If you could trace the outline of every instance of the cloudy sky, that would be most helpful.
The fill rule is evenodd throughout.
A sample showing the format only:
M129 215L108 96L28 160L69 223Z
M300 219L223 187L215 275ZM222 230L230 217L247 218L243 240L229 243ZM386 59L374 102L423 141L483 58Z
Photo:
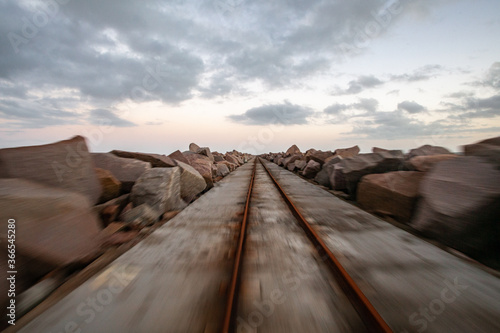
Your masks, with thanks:
M91 0L0 1L0 147L41 144L65 139L77 134L86 136L93 152L117 149L165 153L178 149L183 150L192 142L220 151L236 149L252 153L284 150L294 143L301 148L334 149L358 144L366 153L374 146L407 150L427 143L447 147L457 152L460 145L500 134L500 0L347 0L173 0L169 1Z

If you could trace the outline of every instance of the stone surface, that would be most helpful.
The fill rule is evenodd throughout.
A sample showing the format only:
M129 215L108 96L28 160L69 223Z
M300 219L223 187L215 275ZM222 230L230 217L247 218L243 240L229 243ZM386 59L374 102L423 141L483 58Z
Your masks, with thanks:
M194 168L188 164L182 163L184 162L177 161L178 165L181 170L181 175L180 179L181 185L181 198L187 203L191 202L194 198L206 188L206 183L204 179L198 171Z
M334 171L335 164L339 163L342 159L340 156L335 155L326 159L325 162L322 167L321 171L316 175L315 180L317 182L321 185L326 187L331 188L330 178L332 174Z
M366 210L375 213L392 217L398 221L407 224L409 223L414 212L419 193L418 191L420 183L425 174L421 172L411 171L396 171L380 174L372 174L364 176L358 184L357 197L357 202Z
M223 164L227 166L230 172L235 171L238 166L237 164L231 163L227 161L223 160L224 161L216 162L216 164Z
M184 163L189 164L189 162L179 150L177 150L167 156L171 157L170 158L176 161L179 161Z
M321 164L313 160L310 160L307 164L302 173L303 176L307 178L314 178L316 175L321 169Z
M301 152L299 148L294 144L295 145L293 145L289 148L287 149L286 154L287 155L301 154Z
M143 227L152 225L158 221L160 216L158 213L158 211L150 207L148 204L144 203L135 207L128 211L120 215L120 220L128 224L133 224L134 226Z
M189 146L189 151L196 153L197 153L197 152L200 148L197 144L193 143L192 142Z
M121 182L121 192L126 193L130 192L135 181L139 178L142 173L151 168L151 163L131 158L122 158L110 153L91 153L92 159L96 167L110 171L117 180Z
M306 167L307 163L305 160L297 160L294 162L296 170L301 170L301 171Z
M420 189L421 200L418 206L416 215L412 222L413 227L425 234L478 259L490 260L492 256L496 258L497 264L500 264L498 256L500 249L499 243L500 233L500 171L482 158L470 156L471 157L462 157L439 163L427 175L422 182Z
M229 162L239 166L240 165L241 165L239 160L234 156L231 154L227 153L225 156L225 160Z
M98 203L103 203L108 201L119 196L121 188L121 182L116 179L110 171L103 169L99 168L95 168L95 171L101 185L102 192L100 197Z
M207 156L212 162L214 162L214 158L209 148L207 147L203 147L199 149L198 150L196 153Z
M418 148L412 149L411 149L407 155L407 159L410 159L416 156L431 155L433 155L452 154L449 150L443 147L437 146L428 145L424 145Z
M377 153L390 151L387 149L377 147L373 147L372 150L373 153Z
M150 163L153 168L157 168L158 167L162 168L167 167L172 167L176 166L176 162L168 156L164 155L149 153L131 152L116 150L114 150L109 152L119 157L126 158L131 158L142 161Z
M304 157L300 154L297 154L293 155L284 159L283 164L283 165L287 169L289 164L293 164L294 162L303 158Z
M306 161L308 162L311 160L313 160L321 164L322 165L324 164L326 160L334 155L331 151L318 151L314 152L308 156L306 156Z
M416 156L410 159L406 164L407 168L410 170L425 172L430 171L436 164L440 162L458 157L458 155L446 154L441 154L437 155L428 155Z
M223 177L227 176L230 172L228 166L224 164L216 164L217 170L217 176L221 176Z
M334 153L334 154L339 156L343 158L348 158L353 157L359 154L360 150L360 149L357 145L352 147L346 148L336 149Z
M184 208L185 204L182 200L180 195L181 191L181 171L180 167L175 167L171 168L154 168L147 171L138 179L132 189L130 198L135 207L145 203L157 212L157 217L167 211L174 210L178 210Z
M220 162L225 161L224 157L221 155L213 155L214 157L214 162Z
M97 214L100 218L103 226L105 227L111 222L115 221L121 212L129 202L129 194L125 194L121 196L99 205L97 205L92 208L95 214Z
M212 163L209 158L203 155L198 154L189 152L184 152L183 154L189 162L192 167L197 170L204 179L206 183L205 191L213 187L212 168Z
M499 170L500 168L500 137L497 137L484 140L474 144L466 145L463 147L465 156L478 156L483 158L496 165Z
M73 191L85 195L91 204L96 204L101 194L101 187L95 171L91 156L86 145L84 137L76 136L71 139L45 145L13 148L0 149L0 178L21 178L41 183L50 186Z
M50 187L23 179L0 179L0 217L5 226L9 219L16 219L16 252L20 253L34 261L42 262L51 267L63 266L72 262L91 259L99 250L100 245L96 237L100 230L97 217L93 211L87 197L76 192ZM0 237L6 236L7 228L1 228Z
M339 162L338 164L334 165L333 172L331 173L329 178L330 182L330 187L334 190L339 191L343 191L347 190L347 181L344 172L343 167L342 167Z

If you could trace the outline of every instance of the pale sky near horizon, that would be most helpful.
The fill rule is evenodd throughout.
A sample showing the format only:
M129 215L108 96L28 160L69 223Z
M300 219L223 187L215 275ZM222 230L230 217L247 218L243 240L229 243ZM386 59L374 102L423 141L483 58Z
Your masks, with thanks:
M328 150L357 145L366 153L374 146L407 150L426 144L440 145L459 152L461 145L500 135L500 0L428 0L344 1L322 0L216 0L194 1L58 0L20 1L0 0L0 148L50 143L79 135L86 136L92 151L126 150L161 153L187 150L190 142L222 152L234 149L251 153L284 151L294 143L303 151L309 148Z

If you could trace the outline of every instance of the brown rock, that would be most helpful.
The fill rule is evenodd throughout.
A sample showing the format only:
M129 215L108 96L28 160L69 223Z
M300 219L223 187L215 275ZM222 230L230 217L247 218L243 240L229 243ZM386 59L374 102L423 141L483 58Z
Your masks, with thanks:
M142 227L150 226L158 222L159 218L162 214L158 214L158 211L150 207L148 204L144 203L135 207L128 211L121 214L120 220L127 224L131 224L135 226Z
M497 166L498 169L500 169L500 136L495 138L488 139L474 144L466 145L463 147L465 156L477 156L481 157Z
M293 163L295 164L295 169L298 170L303 171L307 164L308 163L304 160L297 160Z
M321 169L321 164L313 160L310 160L307 164L302 173L303 176L307 178L314 178L316 175Z
M416 156L410 159L406 164L409 170L413 170L422 172L426 172L431 170L437 163L447 160L452 159L457 157L457 155L445 154L443 155L428 155Z
M103 227L105 227L111 222L115 221L121 212L129 202L129 194L125 194L117 198L111 200L107 202L93 207L93 211L100 217Z
M189 162L190 165L199 172L204 179L206 183L205 191L213 187L212 168L212 163L209 158L203 155L198 154L189 152L184 152L183 154Z
M234 164L227 161L223 160L224 161L216 162L216 164L223 164L227 166L230 172L234 171L239 166L236 164Z
M324 151L326 152L321 151L317 151L313 153L306 157L306 161L308 162L311 160L313 160L323 165L327 159L334 156L334 154L330 151Z
M227 153L225 156L225 160L229 162L239 166L241 165L240 162L236 157L232 155Z
M468 156L441 162L428 172L420 187L420 194L422 198L418 206L416 215L412 222L413 227L421 232L463 252L479 260L496 260L496 264L500 265L498 254L500 250L500 230L498 222L500 221L500 171L496 167L480 157Z
M179 150L176 150L176 151L172 153L169 155L167 156L174 160L182 162L186 164L189 164L189 162Z
M397 171L381 174L373 174L364 176L358 185L357 196L357 201L362 207L368 211L383 215L390 216L400 222L407 224L409 223L413 214L419 193L418 194L419 185L425 174L421 172L411 171Z
M428 145L424 145L420 147L413 149L410 150L406 157L408 160L416 156L437 155L448 154L452 154L449 150L443 147Z
M291 156L289 155L301 154L301 152L299 148L298 148L295 144L293 145L289 148L287 149L286 154L286 155Z
M103 242L103 246L107 247L118 246L132 241L139 237L139 232L134 230L133 231L119 232L110 235L106 237L105 238Z
M209 148L207 147L203 147L199 149L198 150L196 153L207 156L210 160L210 161L214 162L214 158Z
M151 163L152 168L157 168L174 167L176 166L176 162L168 156L164 155L148 153L131 152L116 150L110 151L110 153L123 158L130 158Z
M373 153L377 153L390 151L387 149L377 147L373 147L372 150Z
M316 175L315 180L317 183L321 185L326 187L331 188L331 186L330 179L331 175L334 171L335 164L339 163L342 159L340 156L334 155L325 160L325 162L322 167L321 171Z
M14 148L0 149L0 178L21 178L37 182L48 186L55 187L80 193L86 196L91 204L96 204L101 194L101 186L95 172L93 163L84 138L79 135L71 139L45 145Z
M189 146L189 151L196 153L197 153L197 152L200 148L197 144L193 143L192 142Z
M359 154L360 150L360 149L357 145L349 148L336 149L334 153L334 154L343 158L348 158L353 157Z
M198 171L194 168L188 164L178 161L178 165L181 170L181 175L180 179L181 185L181 197L186 203L190 203L194 198L206 188L206 183L204 179Z
M221 176L223 177L227 176L230 172L227 166L228 165L222 164L216 164L217 170L217 176Z
M293 155L284 159L283 164L283 165L287 169L289 164L293 164L294 162L303 158L302 154L295 154L297 155Z
M103 169L95 168L96 173L101 185L102 191L101 196L98 203L103 203L108 201L119 196L120 194L121 184L113 175L110 171Z
M330 177L329 178L330 182L330 186L332 190L339 191L346 191L347 189L347 181L344 172L343 168L339 163L334 165L334 168L332 173L330 173Z

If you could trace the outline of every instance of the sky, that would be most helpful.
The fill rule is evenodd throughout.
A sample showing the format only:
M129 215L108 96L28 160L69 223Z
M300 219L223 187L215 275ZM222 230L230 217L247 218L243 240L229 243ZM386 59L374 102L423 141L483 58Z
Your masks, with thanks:
M90 0L60 0L20 1L0 0L0 148L44 144L83 134L92 151L103 152L115 149L167 154L178 149L184 152L192 141L222 153L235 149L252 154L283 151L295 143L303 151L310 148L329 150L359 145L363 153L374 147L408 150L427 143L460 152L460 146L500 134L500 0L352 0L348 1L322 0L174 0L170 1Z

